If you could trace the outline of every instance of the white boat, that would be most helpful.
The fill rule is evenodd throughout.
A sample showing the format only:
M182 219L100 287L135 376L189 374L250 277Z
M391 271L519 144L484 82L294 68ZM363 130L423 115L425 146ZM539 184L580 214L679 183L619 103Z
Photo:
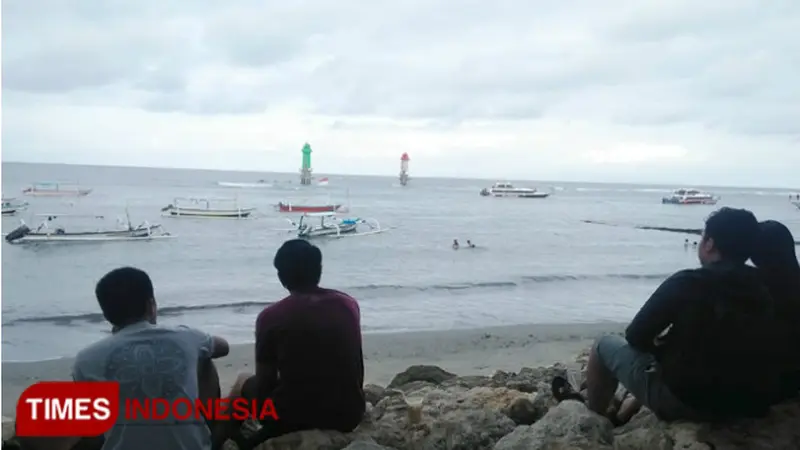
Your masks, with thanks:
M238 200L234 198L175 198L172 203L161 209L163 215L168 217L209 218L216 218L239 219L249 218L255 210L255 208L243 208L238 205ZM217 204L223 207L216 207Z
M692 188L683 188L673 191L671 195L662 198L662 204L676 204L687 205L691 204L712 205L716 204L719 199L712 194Z
M24 195L40 197L76 197L87 196L92 192L92 188L82 188L75 182L36 182L22 191Z
M531 198L546 198L551 194L548 192L542 192L532 188L522 188L513 186L510 182L497 182L492 187L483 189L480 193L483 196L506 197Z
M20 226L11 232L4 235L6 241L11 244L66 242L83 243L95 242L149 240L163 238L170 238L174 236L164 231L159 224L151 225L146 221L135 227L131 225L129 218L119 225L123 225L118 229L104 229L100 228L93 230L71 231L62 226L52 226L59 218L68 217L86 217L103 220L103 216L92 216L68 214L38 214L37 216L45 217L41 224L34 230L30 228L22 220Z
M28 206L28 202L15 202L16 198L2 198L2 216L8 216L15 215L19 211L25 210Z
M223 187L242 188L268 188L274 186L270 183L268 183L264 180L260 180L254 183L242 182L225 182L221 181L216 184Z
M338 218L334 212L321 212L319 213L307 213L302 215L297 223L289 221L296 229L297 237L305 239L318 238L335 238L376 234L388 231L387 227L383 229L375 219L347 218Z

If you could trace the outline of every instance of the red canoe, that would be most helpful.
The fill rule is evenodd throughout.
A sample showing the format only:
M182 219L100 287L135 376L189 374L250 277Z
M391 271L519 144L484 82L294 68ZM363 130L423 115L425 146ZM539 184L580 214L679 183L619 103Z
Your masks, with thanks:
M297 205L289 203L284 203L282 202L277 205L280 212L309 212L307 213L316 212L336 212L342 205L337 204L333 205Z

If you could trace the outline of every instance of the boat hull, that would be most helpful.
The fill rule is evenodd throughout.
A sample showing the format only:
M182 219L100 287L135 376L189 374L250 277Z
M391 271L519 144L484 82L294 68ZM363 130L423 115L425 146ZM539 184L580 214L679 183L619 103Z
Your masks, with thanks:
M19 211L27 209L29 203L25 202L21 203L13 202L14 199L4 199L2 206L2 215L7 216L15 215Z
M280 203L278 205L278 210L281 212L299 212L308 213L331 212L335 212L339 210L343 206L338 204L334 205L296 205Z
M217 184L222 187L243 188L267 188L272 187L272 184L266 183L262 183L258 182L256 183L236 182L218 182Z
M55 232L47 233L38 233L32 232L10 241L6 240L11 244L40 243L63 242L98 242L121 241L148 240L172 237L171 235L155 233L155 227L132 230L87 232L67 233L59 233Z
M61 242L84 243L101 242L124 241L135 241L159 239L173 237L166 235L139 236L135 235L98 235L94 236L64 235L60 236L56 235L41 235L37 234L28 236L9 242L10 244L17 245L29 243L50 243Z
M692 205L714 205L717 203L717 199L713 198L682 198L666 197L662 199L662 203L665 204Z
M353 233L357 231L357 224L348 224L346 225L342 225L337 228L332 226L324 227L314 227L307 231L298 233L298 238L303 238L308 239L318 237L327 237Z
M89 195L92 191L91 189L65 190L45 190L31 189L23 190L23 194L27 196L40 197L80 197Z
M514 187L507 183L496 183L495 185L489 188L483 188L480 192L480 196L491 197L527 198L542 199L549 197L550 193L548 192L542 192L536 189L530 188L520 188Z
M542 192L496 192L487 190L481 192L481 196L488 196L502 198L524 198L543 199L549 197L550 193Z
M226 210L214 210L198 208L171 208L164 211L164 215L171 217L184 217L207 218L249 218L255 209L255 208L234 209Z
M496 197L509 197L524 198L543 199L549 197L550 193L533 192L535 193L519 193L515 194L511 193L497 194L493 195Z

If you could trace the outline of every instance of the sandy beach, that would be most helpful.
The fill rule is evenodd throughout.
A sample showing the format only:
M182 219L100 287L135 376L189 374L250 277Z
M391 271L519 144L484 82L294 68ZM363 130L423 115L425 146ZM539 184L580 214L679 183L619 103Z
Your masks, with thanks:
M601 334L623 331L623 325L612 323L601 324L527 325L474 329L388 334L366 334L363 339L367 383L387 385L394 375L413 364L433 364L460 375L489 375L498 370L516 371L525 366L532 367L560 362L571 363L575 356ZM39 380L69 380L72 361L69 357L50 361L2 364L2 416L13 417L18 397L27 386ZM253 344L233 345L230 354L217 362L224 391L230 386L238 373L253 370Z

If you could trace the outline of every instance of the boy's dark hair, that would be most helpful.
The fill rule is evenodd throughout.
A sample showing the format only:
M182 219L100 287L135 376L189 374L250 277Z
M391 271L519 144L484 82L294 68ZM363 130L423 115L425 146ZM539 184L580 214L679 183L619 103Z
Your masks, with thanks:
M322 267L322 254L318 248L305 240L299 239L294 239L285 242L277 251L274 260L274 265L278 272L278 276L284 287L290 291L312 288L318 285L321 277Z
M95 290L96 297L106 320L116 326L124 326L141 319L146 316L150 302L154 297L154 289L150 278L147 273L139 269L131 267L122 267L113 270L103 276L97 284Z
M755 243L758 238L760 230L758 221L753 213L748 210L723 207L710 215L705 222L704 237L713 239L714 246L720 254L723 259L739 263L743 263L749 259L755 247Z

